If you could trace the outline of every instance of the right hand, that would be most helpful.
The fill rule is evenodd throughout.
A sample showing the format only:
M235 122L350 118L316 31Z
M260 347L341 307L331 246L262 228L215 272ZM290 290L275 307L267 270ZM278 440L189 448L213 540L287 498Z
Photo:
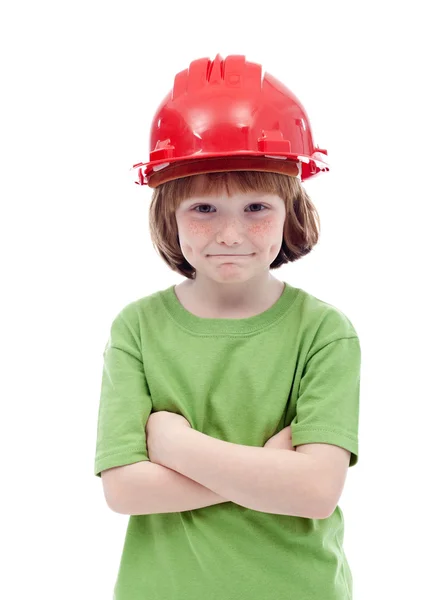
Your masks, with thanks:
M276 434L267 441L264 446L265 447L273 448L277 449L296 450L292 444L292 439L291 426L288 426Z

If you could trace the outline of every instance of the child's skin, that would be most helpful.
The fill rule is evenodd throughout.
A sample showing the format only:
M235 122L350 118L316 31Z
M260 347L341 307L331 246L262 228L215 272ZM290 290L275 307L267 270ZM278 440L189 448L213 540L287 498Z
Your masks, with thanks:
M179 284L175 289L193 298L197 309L222 315L257 314L273 304L281 294L284 284L270 274L269 267L281 250L286 211L283 199L276 195L251 192L246 194L240 193L230 197L224 194L195 196L184 200L175 212L181 249L185 258L196 270L196 278ZM243 254L244 258L228 257L219 259L215 254Z

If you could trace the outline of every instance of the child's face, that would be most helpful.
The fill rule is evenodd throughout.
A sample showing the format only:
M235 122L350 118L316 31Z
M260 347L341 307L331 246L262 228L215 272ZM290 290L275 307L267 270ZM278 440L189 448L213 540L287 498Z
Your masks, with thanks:
M286 214L284 201L279 196L254 192L240 193L230 197L224 194L196 196L185 200L180 204L175 213L181 250L187 261L196 269L197 273L202 273L214 280L223 281L227 279L241 281L249 278L263 271L269 272L270 265L279 253L283 238L283 231ZM217 254L232 254L245 255L241 258L234 256L216 257Z

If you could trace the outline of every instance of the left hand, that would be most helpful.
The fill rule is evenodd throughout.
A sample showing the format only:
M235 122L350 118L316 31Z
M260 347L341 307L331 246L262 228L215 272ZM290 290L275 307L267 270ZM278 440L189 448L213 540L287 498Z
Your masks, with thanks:
M190 423L182 416L178 414L165 411L158 411L160 412L151 413L149 417L145 428L147 445L148 456L151 462L166 466L173 442L177 438L178 429L191 428Z

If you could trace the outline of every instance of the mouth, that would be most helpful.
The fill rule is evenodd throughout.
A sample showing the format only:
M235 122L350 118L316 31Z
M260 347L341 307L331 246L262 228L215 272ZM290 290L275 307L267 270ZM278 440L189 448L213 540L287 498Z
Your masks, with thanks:
M219 258L228 257L233 257L240 258L253 256L254 253L250 254L244 255L237 254L233 254L215 255L207 255L210 257L221 257Z

